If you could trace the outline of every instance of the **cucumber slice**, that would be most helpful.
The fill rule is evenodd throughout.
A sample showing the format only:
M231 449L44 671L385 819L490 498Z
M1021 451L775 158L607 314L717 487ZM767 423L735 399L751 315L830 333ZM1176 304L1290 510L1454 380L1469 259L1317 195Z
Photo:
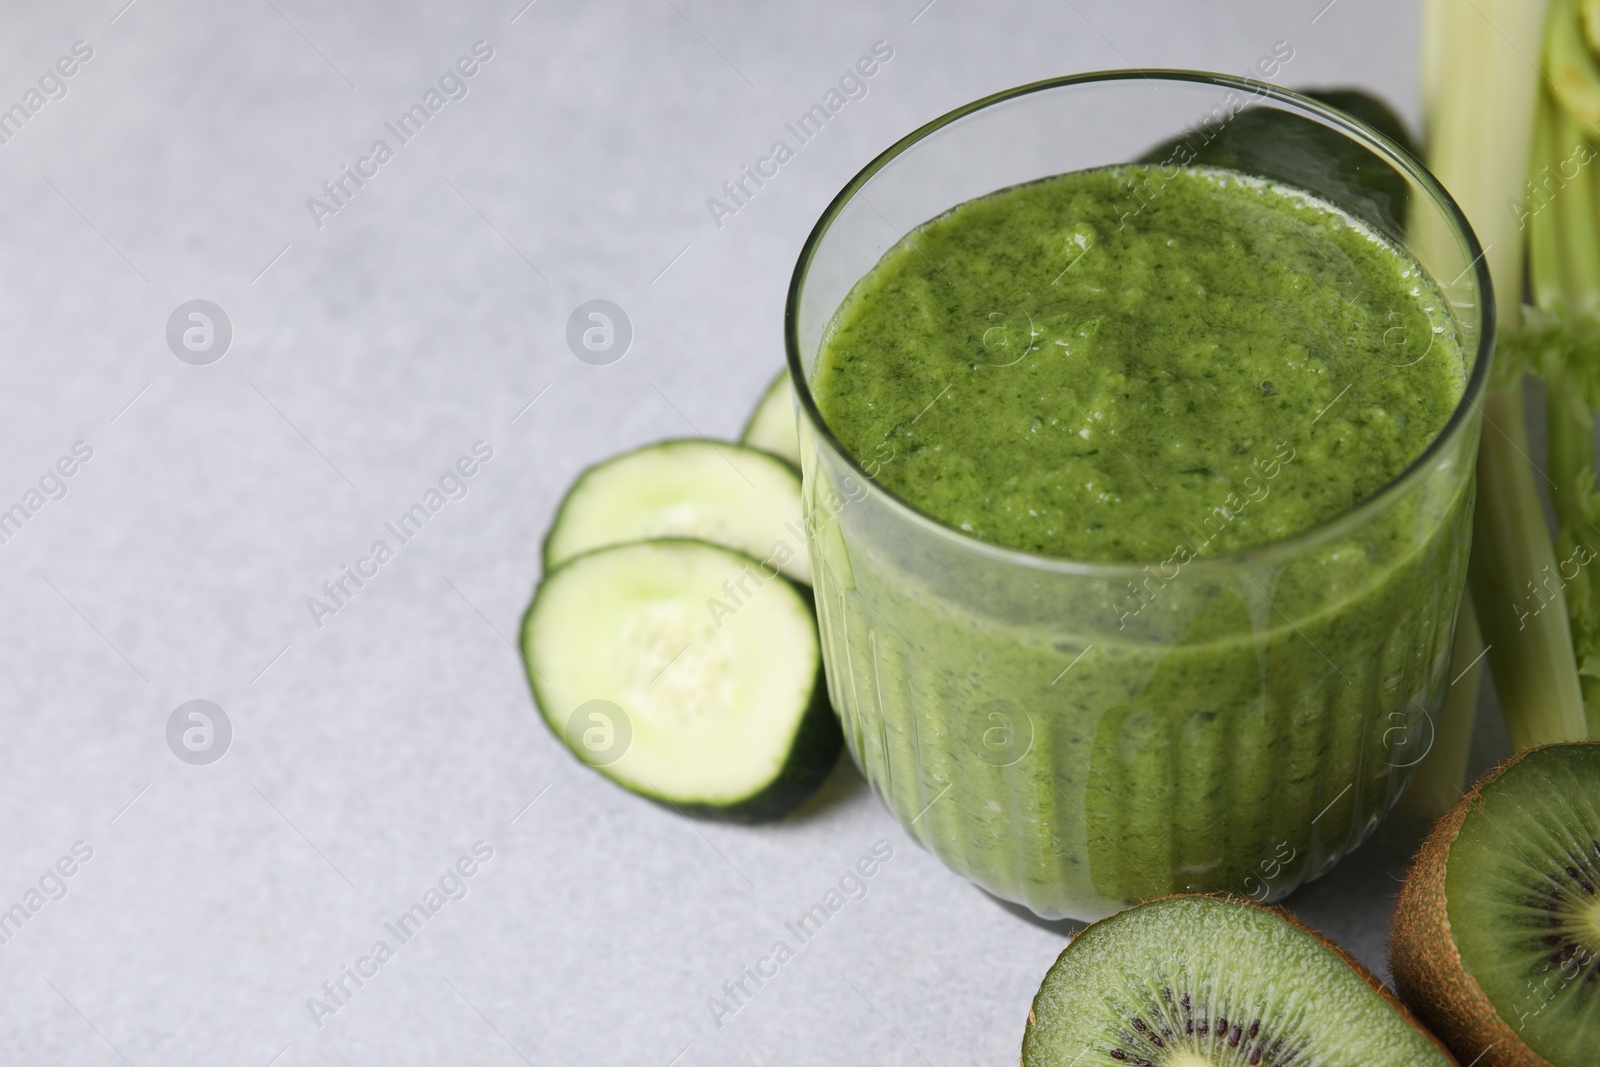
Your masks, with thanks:
M548 726L579 759L633 792L686 812L751 823L784 815L815 791L837 761L843 734L826 696L814 611L804 589L738 552L703 542L667 539L608 547L576 557L544 578L525 617L520 638L536 703Z
M741 436L741 443L777 456L798 468L800 464L799 442L796 422L795 399L788 372L784 370L774 379L762 395Z
M719 544L772 564L793 580L810 583L811 574L801 517L799 476L793 468L765 452L735 444L697 439L650 444L589 468L578 479L563 502L543 547L546 574L581 553L610 545L662 538L691 538Z

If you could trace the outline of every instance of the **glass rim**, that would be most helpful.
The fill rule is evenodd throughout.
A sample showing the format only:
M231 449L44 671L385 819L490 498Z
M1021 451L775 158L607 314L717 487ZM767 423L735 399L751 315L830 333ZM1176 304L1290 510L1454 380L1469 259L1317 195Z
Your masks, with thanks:
M1459 204L1419 159L1375 128L1349 114L1307 96L1256 79L1177 68L1102 70L1031 82L985 96L939 116L901 138L866 164L828 204L802 246L785 298L784 339L789 377L800 409L812 428L863 482L874 487L907 521L961 548L1000 562L1052 573L1114 579L1140 575L1161 560L1095 561L1041 555L975 537L930 515L875 480L834 434L816 405L802 362L798 334L799 301L814 254L842 211L879 171L934 133L986 108L1036 93L1073 86L1134 80L1205 85L1235 90L1289 104L1371 148L1428 193L1472 258L1466 270L1474 274L1479 295L1481 331L1461 397L1439 432L1410 464L1371 495L1304 530L1266 544L1190 561L1184 569L1199 573L1270 563L1301 553L1360 525L1416 481L1462 429L1486 388L1495 337L1496 308L1492 283L1482 246Z

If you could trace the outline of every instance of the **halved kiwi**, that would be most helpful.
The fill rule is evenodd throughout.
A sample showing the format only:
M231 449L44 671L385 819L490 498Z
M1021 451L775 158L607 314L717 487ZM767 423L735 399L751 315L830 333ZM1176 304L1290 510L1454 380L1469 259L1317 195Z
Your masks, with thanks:
M1465 1062L1474 1060L1481 1067L1591 1067L1600 1062L1600 742L1578 742L1531 749L1485 777L1444 816L1424 844L1400 894L1389 958L1399 993Z
M1418 1024L1369 971L1279 909L1208 896L1174 896L1134 907L1092 925L1078 933L1047 974L1033 1003L1022 1047L1023 1067L1455 1067L1456 1061Z

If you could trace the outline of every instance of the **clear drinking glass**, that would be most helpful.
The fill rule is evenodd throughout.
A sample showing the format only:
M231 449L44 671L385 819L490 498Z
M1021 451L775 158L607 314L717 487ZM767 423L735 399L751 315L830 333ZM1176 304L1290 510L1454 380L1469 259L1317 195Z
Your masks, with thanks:
M1305 97L1246 79L1179 71L1123 71L1072 77L1020 87L967 105L907 136L868 165L828 207L804 247L789 290L785 344L798 403L806 515L829 690L857 766L908 831L958 874L1045 917L1098 918L1132 902L1180 891L1224 891L1269 901L1324 873L1365 838L1398 798L1428 746L1445 689L1469 546L1479 414L1493 335L1493 299L1478 243L1454 201L1416 160L1368 126ZM809 387L827 326L849 291L907 231L964 201L1048 175L1131 162L1176 137L1195 137L1257 109L1276 109L1334 132L1358 160L1359 183L1317 170L1292 144L1265 143L1233 160L1233 167L1304 189L1363 219L1409 252L1436 282L1466 365L1464 396L1441 433L1409 468L1369 500L1306 532L1262 548L1171 567L1047 559L977 540L926 516L872 479L882 457L848 455L822 419ZM1131 617L1114 609L1139 588L1146 606Z

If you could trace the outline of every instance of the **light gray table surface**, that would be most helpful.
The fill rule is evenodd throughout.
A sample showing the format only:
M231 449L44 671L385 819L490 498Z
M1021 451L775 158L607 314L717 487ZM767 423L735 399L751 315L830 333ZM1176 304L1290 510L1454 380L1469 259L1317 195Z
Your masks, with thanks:
M1042 77L1132 64L1244 71L1281 40L1293 46L1282 84L1368 86L1417 123L1417 4L1369 0L766 3L694 0L319 4L306 0L75 0L0 10L0 107L24 106L0 153L0 298L8 351L0 366L0 508L41 504L1 547L0 909L60 886L0 947L0 1062L8 1064L632 1064L996 1064L1014 1062L1029 999L1071 927L1028 921L945 871L885 813L847 760L801 816L757 829L693 822L626 794L575 762L537 720L511 639L539 572L538 547L562 492L579 468L642 441L698 433L732 437L781 359L780 319L790 267L813 220L851 174L903 133L972 97ZM1419 827L1396 817L1333 874L1290 899L1296 912L1381 970L1389 907ZM895 55L823 132L720 229L704 203L879 40ZM850 905L720 1028L706 1005L879 840L894 854ZM314 621L307 605L480 440L494 453L466 487L334 614ZM605 367L580 362L565 343L569 313L596 297L622 306L635 334L625 358ZM224 758L205 766L180 762L166 741L173 709L198 698L223 707L233 730ZM174 356L167 320L194 298L220 306L233 333L222 359L198 366ZM420 932L402 944L385 928L478 843L489 858ZM406 144L385 131L478 41L493 54ZM395 151L334 213L306 206L381 138ZM307 1007L381 938L395 954L328 1014ZM1486 693L1477 765L1505 745ZM76 443L93 456L60 481L45 475ZM58 82L47 74L81 40L93 54ZM59 881L46 873L75 847L92 856Z

